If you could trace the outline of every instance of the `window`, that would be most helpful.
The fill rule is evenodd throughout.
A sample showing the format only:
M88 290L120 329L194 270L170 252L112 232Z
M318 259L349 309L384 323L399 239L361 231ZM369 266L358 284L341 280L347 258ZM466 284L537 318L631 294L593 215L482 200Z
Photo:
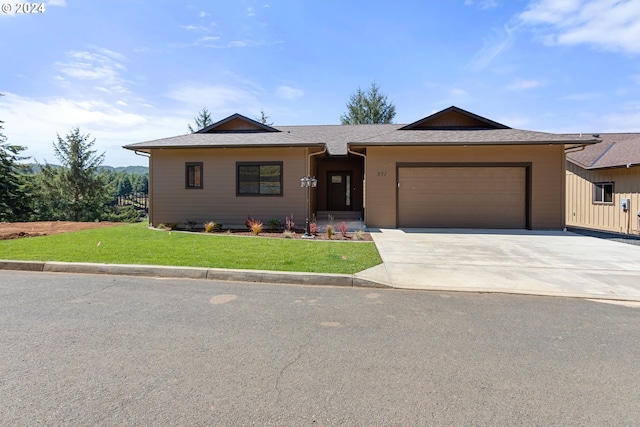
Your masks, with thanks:
M237 163L237 195L258 196L282 196L282 162L276 163Z
M203 189L203 162L190 162L186 163L185 172L185 189Z
M613 204L614 183L609 182L607 183L594 183L594 188L593 201L594 203Z

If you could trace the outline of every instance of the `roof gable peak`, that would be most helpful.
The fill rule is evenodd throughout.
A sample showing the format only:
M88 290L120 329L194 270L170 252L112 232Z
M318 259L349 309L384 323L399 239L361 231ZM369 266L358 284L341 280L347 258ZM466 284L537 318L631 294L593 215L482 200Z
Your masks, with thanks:
M447 108L403 127L398 130L479 130L502 129L511 129L510 127L477 115L462 109L455 106L452 106Z
M280 132L279 130L237 113L210 125L194 133L244 133L251 132L255 133L262 132Z

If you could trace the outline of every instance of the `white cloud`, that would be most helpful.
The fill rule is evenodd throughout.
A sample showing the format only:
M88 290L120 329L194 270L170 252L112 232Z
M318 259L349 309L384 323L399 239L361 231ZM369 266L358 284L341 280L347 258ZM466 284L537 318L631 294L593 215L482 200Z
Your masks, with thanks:
M450 92L450 95L454 97L465 97L469 95L468 92L462 89L458 88L452 88Z
M7 92L0 102L0 116L5 122L4 132L10 143L26 146L28 150L23 154L33 157L29 161L58 163L51 146L58 133L63 138L72 128L79 127L83 134L90 133L92 138L96 139L95 149L99 152L106 152L105 165L120 166L135 164L146 164L146 160L127 150L121 149L122 145L187 133L186 125L189 119L170 112L160 112L144 108L145 114L135 112L123 102L109 103L98 101L81 101L65 98L57 98L37 99L24 97Z
M553 45L576 45L585 44L607 50L618 51L640 55L640 2L636 0L538 0L531 3L519 17L521 22L534 28L541 33L542 39L547 43Z
M247 16L255 16L255 12L253 7L249 7L247 10Z
M494 30L492 37L484 40L483 48L475 54L468 66L471 70L476 71L482 70L504 51L514 44L514 32L509 26L505 25L502 30Z
M70 79L96 81L100 83L95 89L110 92L125 93L129 92L125 85L127 82L120 74L127 69L120 63L126 59L122 54L105 49L96 49L97 52L81 51L70 51L66 53L68 61L56 63L57 68L64 77L58 76L57 80L66 80Z
M506 86L508 90L517 91L527 90L542 86L546 84L545 82L536 80L518 80Z
M465 5L470 6L476 4L477 4L479 8L483 9L487 9L494 8L498 6L498 2L495 0L481 0L477 1L471 0L465 0Z
M561 100L578 101L583 101L592 100L597 98L600 97L600 94L596 92L585 92L581 93L576 93L567 95L560 98Z
M54 6L65 7L66 5L66 1L64 0L49 0L46 4L49 6Z
M276 95L281 98L288 100L294 100L303 96L305 91L287 86L279 86L276 90Z
M242 114L243 112L259 110L260 106L258 99L259 93L254 89L247 87L242 87L231 85L204 85L193 82L186 82L168 91L165 96L180 103L183 109L187 108L188 114L196 114L202 107L206 107L215 116L220 115L224 115L237 112Z

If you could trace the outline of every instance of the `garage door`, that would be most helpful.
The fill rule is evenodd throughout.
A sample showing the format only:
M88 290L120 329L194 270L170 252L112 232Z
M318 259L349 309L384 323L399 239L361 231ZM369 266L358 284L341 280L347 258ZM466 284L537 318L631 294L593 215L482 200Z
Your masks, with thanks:
M398 221L400 227L455 228L526 228L526 171L524 167L401 167L398 171Z

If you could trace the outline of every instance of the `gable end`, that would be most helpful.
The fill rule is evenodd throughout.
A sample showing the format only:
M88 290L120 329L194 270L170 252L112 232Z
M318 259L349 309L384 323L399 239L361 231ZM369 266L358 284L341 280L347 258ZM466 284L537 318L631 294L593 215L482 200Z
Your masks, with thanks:
M405 126L398 130L482 130L505 129L510 129L510 127L504 125L477 115L454 106L448 108Z
M245 116L236 113L228 117L206 127L196 132L197 133L244 133L267 132L280 132L279 130L254 120L250 119Z

